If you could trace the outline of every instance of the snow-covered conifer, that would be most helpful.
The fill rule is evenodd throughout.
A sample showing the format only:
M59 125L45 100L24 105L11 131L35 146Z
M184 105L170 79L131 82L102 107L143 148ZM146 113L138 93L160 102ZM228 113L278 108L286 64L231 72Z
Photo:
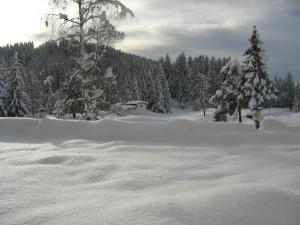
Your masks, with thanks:
M138 84L136 77L135 79L134 77L133 82L132 87L133 85L133 89L132 92L133 90L132 96L133 100L140 100L141 97Z
M53 84L54 80L53 76L50 75L44 80L43 84L44 90L44 94L43 105L45 106L46 110L48 113L52 113L53 109L54 109L55 103L57 99L54 92L53 91Z
M155 94L154 101L152 105L152 111L160 113L167 113L167 112L165 108L165 104L164 99L163 90L161 82L161 81L158 76L157 79L155 81L156 92Z
M223 79L220 89L216 91L216 94L210 99L210 103L216 106L217 109L215 114L216 116L216 121L218 116L222 113L226 114L228 113L231 115L237 111L239 112L239 121L242 122L241 111L241 102L238 97L242 94L241 82L242 78L242 72L240 62L236 59L229 61L221 70L221 75ZM224 116L221 118L225 118Z
M2 56L0 59L0 117L5 117L7 114L5 102L5 84L4 77L5 79L6 69L4 64L4 60Z
M12 61L12 65L9 71L6 84L6 90L7 112L8 116L18 117L22 117L30 112L28 110L26 106L27 105L29 101L25 89L24 77L24 73L22 72L20 62L19 64L18 54L16 51Z
M163 69L163 65L161 64L160 63L158 70L158 74L156 79L159 80L162 87L163 101L164 105L165 113L172 113L171 104L171 95L169 85L165 75L165 73Z
M201 107L203 111L204 116L206 116L206 104L208 103L209 99L208 95L209 87L209 80L207 76L201 73L199 73L193 77L191 97L192 103L196 109L200 108Z
M288 73L285 80L285 89L284 93L279 93L284 96L285 96L285 100L291 110L293 109L293 103L296 96L296 90L295 83L291 74L292 73Z
M176 74L177 80L176 85L174 85L175 90L177 90L176 93L177 93L176 97L180 103L180 104L184 105L185 104L189 101L189 81L188 76L189 78L189 73L187 61L186 57L184 53L183 53L178 56L178 57L175 64Z
M240 95L239 98L241 100L245 100L248 102L248 106L252 109L262 106L266 99L269 100L275 97L271 87L268 86L272 84L270 80L266 71L266 57L262 48L262 42L257 31L256 26L254 26L252 34L249 40L251 45L244 54L246 57L243 68L244 78L242 86L243 90L243 95Z
M112 67L108 67L105 74L104 79L104 87L105 99L107 103L109 106L116 103L117 101L117 78L113 71L113 69Z

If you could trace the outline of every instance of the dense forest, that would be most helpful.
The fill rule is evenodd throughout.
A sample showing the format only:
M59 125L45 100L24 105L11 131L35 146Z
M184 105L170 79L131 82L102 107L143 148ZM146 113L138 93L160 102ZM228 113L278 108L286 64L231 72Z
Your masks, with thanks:
M149 102L149 109L155 112L167 113L171 113L171 99L176 99L182 108L187 104L197 102L198 87L194 84L197 79L197 73L206 74L210 84L207 94L212 96L218 88L220 81L220 70L229 60L229 58L219 59L202 55L194 58L188 57L183 53L178 56L175 60L171 60L169 56L164 57L157 61L134 55L125 53L110 47L101 48L102 56L97 62L97 69L95 84L103 91L102 95L103 99L101 109L108 110L110 106L116 103L124 103L131 100L143 100ZM30 114L34 114L41 108L45 108L48 113L54 113L58 111L54 110L59 107L59 101L68 95L68 87L72 81L71 72L76 54L70 47L67 42L62 42L58 43L50 41L34 49L34 43L21 43L0 48L1 64L1 72L2 80L6 80L11 72L11 68L17 65L20 69L21 77L24 83L23 92L24 90L24 103ZM84 108L74 110L78 113L83 113ZM17 60L15 55L16 51L18 53ZM72 112L72 108L66 111ZM92 45L89 49L93 49Z
M196 110L212 106L219 107L210 100L221 89L225 76L223 67L230 62L230 58L219 58L202 55L193 58L181 53L177 58L171 59L168 54L157 61L126 53L111 47L103 47L96 49L94 45L89 45L87 49L91 53L97 50L101 56L97 59L92 71L93 77L92 81L93 95L99 100L96 106L91 103L89 111L82 103L83 98L78 91L81 84L73 75L72 70L76 62L77 50L67 41L58 42L50 41L35 48L33 42L10 45L0 48L0 116L33 116L41 109L45 109L47 113L62 116L70 112L76 118L76 113L97 112L94 110L108 111L117 103L125 103L132 100L143 100L149 102L149 110L160 113L172 113L172 107L185 107L191 104ZM277 99L266 102L264 106L287 107L293 109L293 105L297 104L300 91L300 85L295 83L290 73L284 78L275 78L274 84L279 94ZM248 107L245 103L242 107Z

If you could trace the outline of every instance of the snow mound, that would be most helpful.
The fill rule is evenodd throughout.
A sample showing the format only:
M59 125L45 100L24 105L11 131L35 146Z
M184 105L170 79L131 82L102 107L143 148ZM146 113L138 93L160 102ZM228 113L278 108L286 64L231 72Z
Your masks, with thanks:
M273 133L261 131L257 131L253 126L248 124L228 123L218 123L206 122L181 118L175 118L160 122L138 122L138 120L133 121L106 119L100 121L94 122L46 119L39 125L37 120L31 119L0 119L0 136L21 139L28 139L32 141L74 140L78 139L89 140L100 142L110 142L119 141L129 143L150 143L174 145L185 145L189 146L206 145L221 145L225 146L257 143L258 144L268 144L272 138L274 144L279 143L298 143L298 135L300 128L290 127L272 119L267 119L264 124L266 130L274 131ZM292 133L285 131L294 131Z
M300 133L300 127L289 126L280 121L279 121L275 119L265 119L264 122L264 128L265 130L276 131L280 131L295 132Z
M120 205L116 208L116 214L127 215L120 220L112 219L111 224L122 224L132 225L145 224L144 221L151 221L151 224L194 225L262 225L288 225L299 225L300 217L299 211L300 207L300 196L294 193L274 188L254 185L237 185L228 187L214 188L208 191L200 192L196 191L163 198L159 198L143 199L143 201L133 201L130 206L128 204Z
M59 225L75 224L80 225L252 225L299 225L300 217L300 138L297 128L287 126L273 119L265 120L265 130L255 130L252 125L233 123L216 123L202 122L195 117L178 116L161 119L137 117L117 120L106 119L96 122L57 120L45 120L39 125L36 119L0 119L0 225L28 224Z

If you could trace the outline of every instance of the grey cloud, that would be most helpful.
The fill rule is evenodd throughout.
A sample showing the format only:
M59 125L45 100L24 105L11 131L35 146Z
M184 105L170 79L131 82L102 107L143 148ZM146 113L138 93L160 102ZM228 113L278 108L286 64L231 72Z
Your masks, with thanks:
M48 32L39 32L41 33L37 33L33 35L32 36L32 40L33 38L36 42L40 43L43 42L47 40L51 37L51 34Z
M166 1L156 0L140 0L145 6L137 14L140 21L147 20L150 24L155 26L155 36L153 30L146 32L148 27L142 27L143 34L141 34L144 39L150 38L152 39L157 38L157 42L162 44L158 47L144 46L132 52L154 58L164 55L168 52L172 55L176 55L184 50L188 54L194 55L204 54L220 56L229 56L242 58L243 53L249 45L248 40L250 36L253 24L256 24L261 34L269 61L269 70L271 74L278 76L291 72L295 75L297 80L300 81L300 70L299 65L300 51L300 32L299 28L300 20L300 5L299 0L246 0L242 1L230 0L170 0ZM235 15L234 20L237 20L238 25L226 28L222 24L223 20L228 18L222 18L224 12L229 12ZM189 29L195 25L208 25L209 29ZM208 12L204 10L203 6L211 5L212 10ZM225 15L230 17L230 13ZM164 20L168 20L167 25Z

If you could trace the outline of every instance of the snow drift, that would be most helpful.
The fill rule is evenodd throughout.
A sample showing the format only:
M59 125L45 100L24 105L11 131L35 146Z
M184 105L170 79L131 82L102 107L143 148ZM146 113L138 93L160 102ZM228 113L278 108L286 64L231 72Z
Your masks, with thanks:
M28 139L32 141L38 140L39 141L64 140L82 139L103 142L121 141L129 143L141 143L177 145L186 145L191 146L196 145L227 145L264 144L269 145L271 141L274 144L297 144L299 138L300 128L287 126L280 122L273 119L265 120L264 127L265 131L274 131L272 132L256 131L253 126L248 124L228 123L214 123L191 120L177 118L163 122L158 122L155 120L148 122L137 122L107 119L96 122L57 120L44 119L40 125L36 119L0 119L0 135L4 137L11 137L21 139Z
M296 127L291 127L273 119L265 120L264 130L257 131L251 125L226 123L204 123L197 119L171 118L133 117L120 120L104 120L96 122L52 120L44 120L39 126L37 121L32 119L0 119L0 225L33 224L120 225L268 225L300 225L300 130Z

